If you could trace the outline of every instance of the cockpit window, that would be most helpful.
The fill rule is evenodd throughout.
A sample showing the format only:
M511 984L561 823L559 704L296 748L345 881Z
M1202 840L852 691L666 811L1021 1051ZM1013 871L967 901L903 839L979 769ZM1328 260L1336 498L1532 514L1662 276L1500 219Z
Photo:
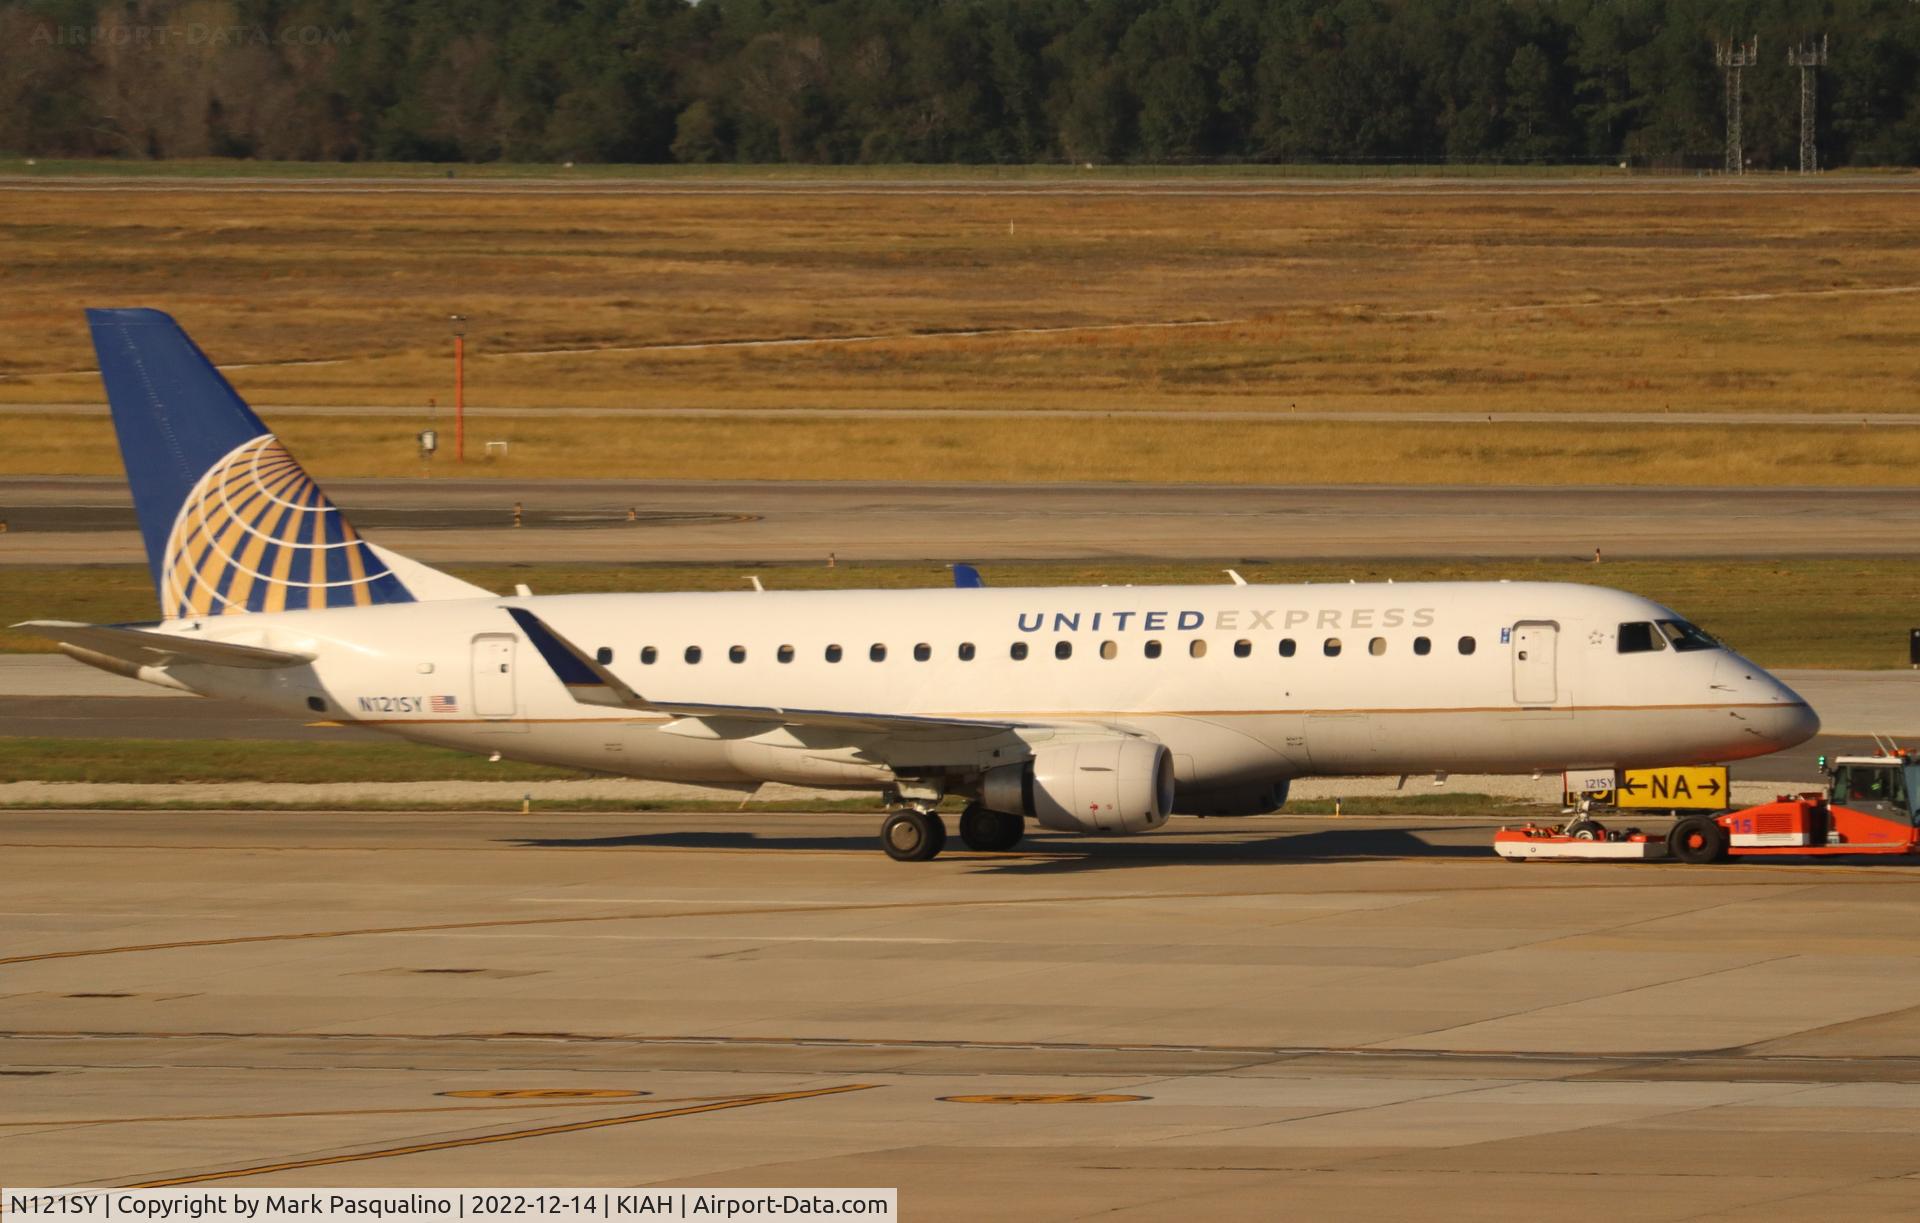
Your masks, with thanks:
M1656 623L1676 651L1684 652L1715 649L1719 648L1719 643L1701 629L1687 622L1678 620L1663 620Z
M1618 653L1625 654L1659 651L1666 648L1665 638L1657 631L1651 622L1622 623L1618 629Z

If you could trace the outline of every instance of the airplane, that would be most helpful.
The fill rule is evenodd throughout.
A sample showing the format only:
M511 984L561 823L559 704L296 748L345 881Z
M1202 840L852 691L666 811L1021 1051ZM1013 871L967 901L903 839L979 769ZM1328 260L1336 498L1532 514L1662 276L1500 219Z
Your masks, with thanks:
M268 713L343 721L429 744L589 771L751 790L764 783L881 792L889 806L879 841L894 860L929 860L947 841L941 800L965 798L959 834L977 852L1013 850L1031 820L1048 830L1111 835L1159 829L1172 815L1245 816L1281 809L1297 777L1524 772L1722 762L1786 749L1815 735L1820 720L1801 696L1670 609L1630 593L1588 585L1533 582L1370 583L1218 586L985 587L970 570L943 589L501 596L366 541L179 326L156 309L91 309L87 314L162 614L156 622L108 625L36 620L25 625L83 663L171 688L245 702Z

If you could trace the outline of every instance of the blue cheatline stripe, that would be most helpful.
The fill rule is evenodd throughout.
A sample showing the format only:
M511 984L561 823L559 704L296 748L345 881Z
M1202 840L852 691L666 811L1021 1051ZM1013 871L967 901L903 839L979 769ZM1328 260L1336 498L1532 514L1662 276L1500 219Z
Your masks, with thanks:
M548 630L534 615L521 609L510 607L506 609L563 684L569 687L584 687L603 688L606 686L585 662Z

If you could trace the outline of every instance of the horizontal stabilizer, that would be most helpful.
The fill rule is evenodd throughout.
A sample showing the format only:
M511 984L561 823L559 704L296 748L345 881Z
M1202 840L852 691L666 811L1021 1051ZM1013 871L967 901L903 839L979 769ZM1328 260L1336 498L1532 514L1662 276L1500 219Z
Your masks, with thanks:
M160 667L177 661L249 669L270 669L303 665L316 657L310 653L285 651L122 626L106 626L57 621L31 621L13 625L14 629L135 665Z
M894 714L653 700L641 696L591 655L558 633L532 612L510 606L506 609L575 699L586 704L620 707L684 718L759 721L788 726L809 726L870 733L913 734L960 732L971 734L1009 730L1021 724L996 720L958 719Z

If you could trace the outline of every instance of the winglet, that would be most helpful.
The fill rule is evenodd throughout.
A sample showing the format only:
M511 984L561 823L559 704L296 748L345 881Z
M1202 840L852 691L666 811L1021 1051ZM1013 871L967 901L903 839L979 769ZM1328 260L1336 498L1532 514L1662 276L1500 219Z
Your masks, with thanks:
M573 697L583 703L608 706L644 709L648 705L633 690L593 657L555 631L530 611L515 607L505 608Z
M985 583L978 569L971 564L955 563L952 567L955 588L983 588Z

